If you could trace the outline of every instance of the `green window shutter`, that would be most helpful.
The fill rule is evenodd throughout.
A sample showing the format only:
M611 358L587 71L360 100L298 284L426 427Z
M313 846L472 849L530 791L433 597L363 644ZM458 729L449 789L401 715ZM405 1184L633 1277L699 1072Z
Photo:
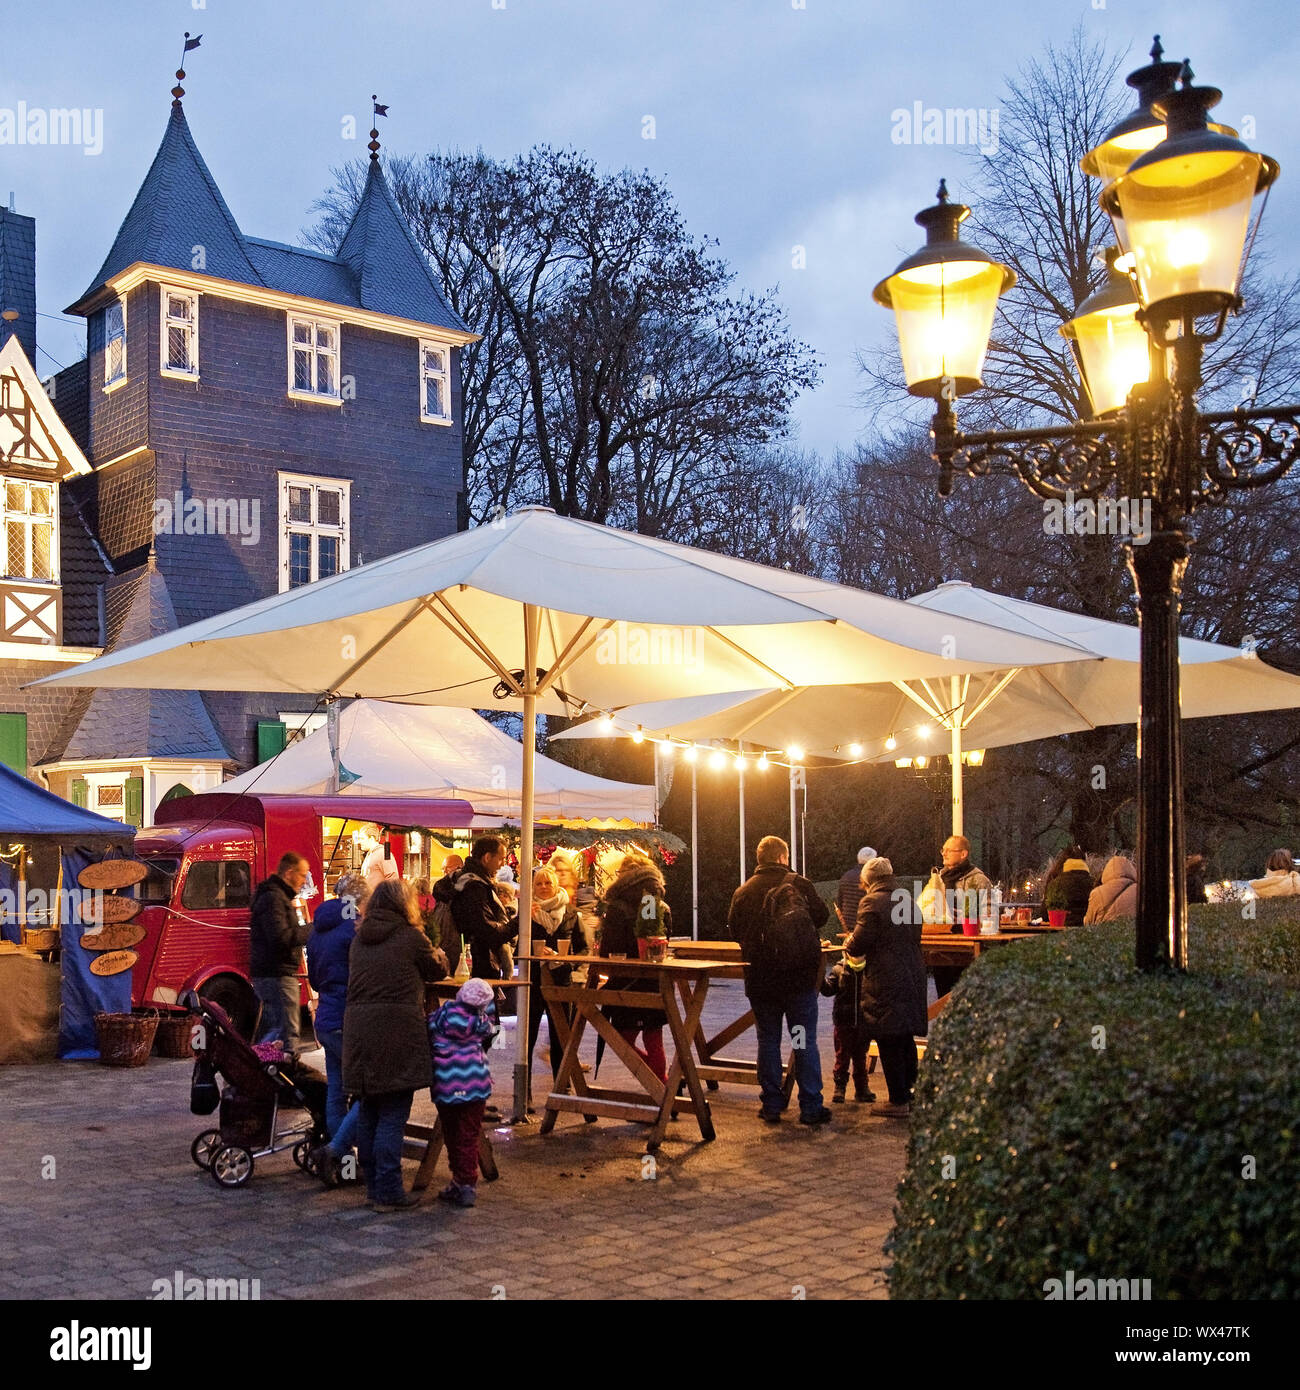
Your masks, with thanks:
M25 777L27 773L27 715L23 713L2 713L0 717L0 763Z
M86 779L76 778L71 781L71 801L75 806L86 808L88 804L88 793Z
M285 749L287 741L287 725L281 721L257 721L257 763L269 760Z
M144 790L143 777L133 777L125 779L124 805L125 823L138 827L143 827L143 810Z

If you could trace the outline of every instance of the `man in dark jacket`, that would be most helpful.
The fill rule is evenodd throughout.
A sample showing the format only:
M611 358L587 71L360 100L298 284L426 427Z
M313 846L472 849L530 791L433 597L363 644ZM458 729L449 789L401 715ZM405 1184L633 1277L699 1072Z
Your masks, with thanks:
M728 931L740 944L746 962L745 989L755 1017L761 1102L760 1117L768 1123L778 1123L786 1105L781 1066L781 1042L783 1022L789 1025L799 1097L800 1123L817 1126L831 1120L831 1113L822 1103L821 1061L817 1042L818 990L822 972L820 927L828 920L829 910L810 881L789 871L789 846L776 836L766 836L757 845L757 866L753 875L734 892L728 916ZM769 894L787 884L801 900L810 921L798 964L789 971L772 965L770 949L765 949L765 938L773 922Z
M856 921L857 907L863 891L860 879L862 865L876 856L875 848L864 846L858 851L856 864L842 875L837 892L836 912L842 931L851 932Z
M301 855L290 851L281 858L276 872L258 885L250 909L250 971L253 989L262 1006L256 1041L282 1041L286 1060L295 1061L299 1050L301 949L310 933L310 924L300 917L293 904L308 878L308 861Z
M859 904L856 928L845 944L845 960L848 967L861 966L861 1008L864 1029L876 1041L889 1094L889 1101L876 1105L873 1112L901 1119L910 1114L911 1092L917 1070L916 1036L926 1033L926 974L921 951L921 918L908 892L896 888L891 861L874 857L862 867L863 896Z
M488 979L502 978L493 960L493 952L512 941L518 932L517 916L508 913L496 891L495 876L506 860L506 843L497 836L484 836L475 841L469 859L455 882L451 908L455 927L472 953L472 976ZM456 965L448 952L448 959L454 970Z

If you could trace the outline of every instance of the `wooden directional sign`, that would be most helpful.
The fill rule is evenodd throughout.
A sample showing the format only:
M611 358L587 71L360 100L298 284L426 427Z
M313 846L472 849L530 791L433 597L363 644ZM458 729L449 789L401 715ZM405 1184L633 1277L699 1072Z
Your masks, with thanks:
M90 962L90 971L99 976L110 976L130 970L138 959L138 954L133 950L126 949L108 952L98 956Z
M136 945L144 939L146 933L144 927L127 922L106 925L100 930L83 934L80 939L81 946L90 951L113 952L123 951Z
M147 877L150 868L144 862L119 859L109 859L86 867L78 874L78 884L84 888L108 890L132 886Z
M95 893L94 896L84 898L79 905L79 914L84 922L109 924L130 922L140 911L142 905L138 899L109 894Z

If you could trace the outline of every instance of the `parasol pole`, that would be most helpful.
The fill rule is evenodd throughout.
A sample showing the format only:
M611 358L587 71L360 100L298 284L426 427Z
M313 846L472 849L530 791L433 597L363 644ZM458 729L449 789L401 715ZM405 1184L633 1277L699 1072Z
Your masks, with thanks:
M698 830L697 764L692 760L691 765L691 863L692 907L692 940L699 940Z
M950 757L951 765L952 836L964 836L964 798L962 752L962 719L964 715L964 704L960 706L959 678L954 676L951 680L951 704L952 712L949 717L951 730Z
M789 765L790 834L789 855L789 863L791 871L797 872L798 856L798 831L795 765L792 761Z
M532 874L534 842L537 670L537 656L540 632L540 608L526 603L524 609L523 744L520 847L519 862L519 926L518 949L521 977L532 972L526 959L531 953ZM517 1054L514 1072L514 1123L526 1123L530 1097L531 1051L529 1044L530 989L520 987L517 992L516 1030Z
M337 698L330 698L327 705L327 722L328 738L331 760L331 770L329 784L329 794L337 795L340 789L341 775L341 767L339 741L340 735L340 706Z
M738 740L739 812L739 883L743 884L746 880L746 823L744 747L743 740Z

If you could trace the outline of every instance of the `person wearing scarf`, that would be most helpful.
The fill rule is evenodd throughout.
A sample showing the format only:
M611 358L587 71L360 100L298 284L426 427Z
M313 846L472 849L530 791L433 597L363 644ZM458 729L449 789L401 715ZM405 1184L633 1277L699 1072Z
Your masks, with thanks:
M578 951L581 943L576 910L571 907L568 893L560 887L555 870L543 865L534 873L532 906L533 950L536 954L558 954L561 939L570 940L570 950ZM529 967L531 995L529 1014L529 1054L535 1052L542 1016L546 1008L541 996L542 966L534 960ZM553 1076L557 1074L563 1052L554 1027L548 1024L550 1061ZM558 986L568 986L572 980L572 968L556 966L551 973L551 981Z
M944 891L944 920L951 922L953 934L960 933L962 920L979 920L978 893L990 891L993 885L987 876L970 861L970 842L965 836L953 835L946 840L941 850L943 865L940 876ZM932 967L937 996L942 997L951 991L966 966Z

